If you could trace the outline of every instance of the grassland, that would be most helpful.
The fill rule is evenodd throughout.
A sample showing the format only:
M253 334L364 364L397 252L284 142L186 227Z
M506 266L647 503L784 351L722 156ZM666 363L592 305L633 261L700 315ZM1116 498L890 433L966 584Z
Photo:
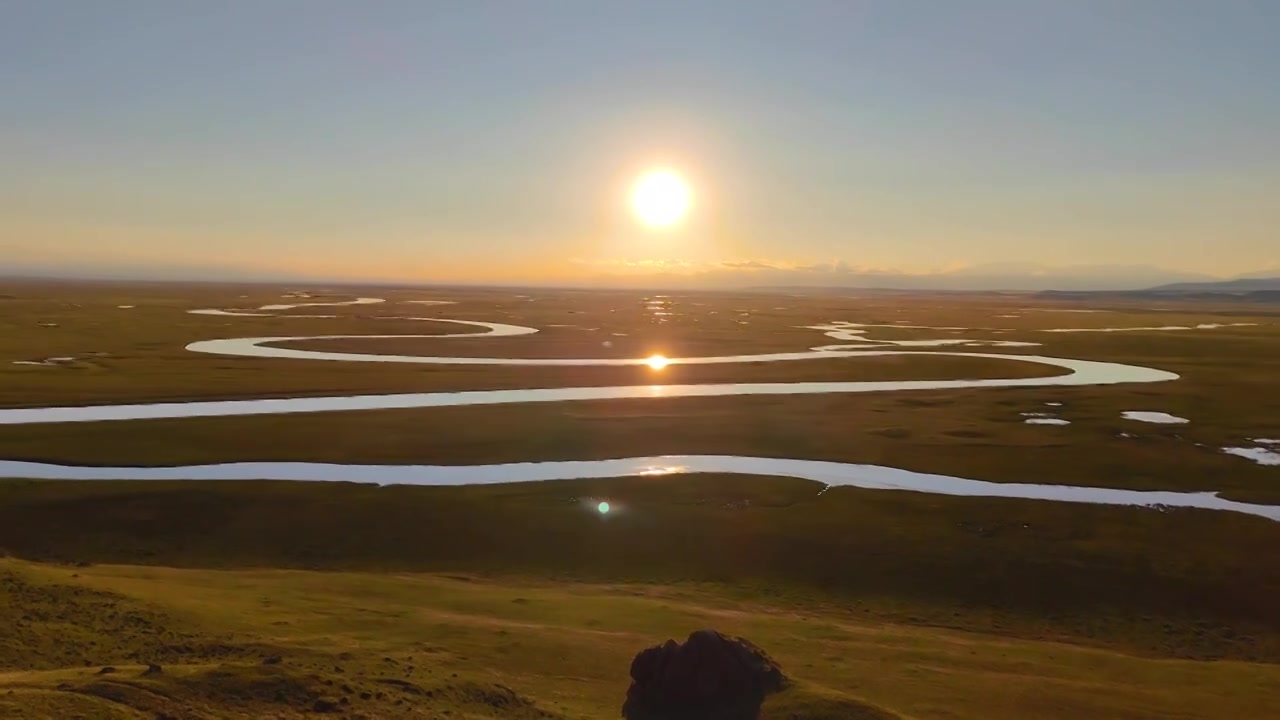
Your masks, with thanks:
M366 290L390 301L385 305L300 309L294 315L318 312L338 314L332 319L297 317L223 317L186 314L187 310L211 307L248 307L281 301L278 290L242 299L238 290L193 289L186 297L89 294L82 298L38 285L31 295L0 302L0 404L8 407L91 403L560 386L708 382L1032 376L1058 372L1032 365L932 356L865 358L856 363L835 361L669 367L658 375L646 367L495 367L367 364L225 357L188 353L183 347L194 340L247 336L298 335L440 334L459 331L459 326L403 319L403 314L530 324L541 329L537 335L502 338L332 340L282 343L286 346L365 352L420 352L466 356L555 357L625 357L739 354L802 350L835 341L793 325L821 322L823 308L782 313L761 308L757 327L739 324L737 310L696 320L695 305L671 320L651 315L637 296L605 296L611 308L592 298L546 296L535 302L490 294L468 299L466 293L439 295L462 298L457 306L423 307L395 302L433 294ZM13 365L13 361L37 361L52 357L73 357L77 360L57 367ZM751 308L752 297L727 303Z
M0 645L0 664L26 663L30 669L0 674L0 713L97 717L298 717L319 706L351 717L614 718L626 687L626 668L634 651L692 627L713 626L760 640L795 678L799 687L767 706L765 720L888 718L1268 717L1280 688L1280 668L1270 665L1144 659L1109 651L955 631L870 622L844 610L790 610L708 589L632 584L572 584L402 573L324 573L272 570L209 571L129 566L53 567L9 561L0 566L7 609L21 596L32 619L19 623L23 648ZM147 662L161 665L161 673L145 675ZM108 663L116 672L99 674Z
M5 428L0 435L0 457L84 463L175 464L233 459L462 463L595 458L666 453L752 454L867 462L992 480L1228 491L1235 497L1280 501L1273 470L1222 454L1218 448L1280 433L1280 394L1274 391L1280 368L1280 313L1265 306L1113 308L1111 312L1077 313L1015 297L805 297L707 294L668 298L670 316L654 316L644 294L344 289L342 297L364 294L388 297L388 305L302 309L342 315L339 319L237 318L187 315L184 310L205 307L252 307L281 300L278 286L30 286L0 305L0 407L95 403L666 382L849 380L1035 375L1047 370L1027 363L920 355L779 363L666 368L567 368L388 365L207 356L182 350L192 340L239 336L439 332L436 324L370 317L405 313L523 323L543 328L537 335L495 339L405 340L411 349L462 355L644 355L686 347L702 355L803 349L835 341L799 326L839 319L985 328L969 332L887 329L874 332L902 338L950 336L1042 342L1044 347L1002 350L1150 365L1182 374L1180 382L1139 385L759 398L743 397L621 401L297 416ZM1069 334L1041 332L1052 327L1192 325L1205 322L1254 322L1255 326L1184 332ZM1191 425L1160 427L1120 419L1121 410L1158 409L1193 419ZM1067 427L1024 426L1020 412L1045 411L1045 402L1059 402ZM11 361L62 356L81 358L69 366L13 366ZM457 305L433 307L400 304L397 299L455 298Z
M0 549L18 558L2 566L20 631L0 636L0 690L0 713L45 707L47 716L184 717L156 696L195 708L193 716L291 717L323 700L352 716L605 717L617 715L630 655L647 644L705 625L742 633L775 653L802 684L771 717L852 717L871 705L913 718L1258 717L1280 714L1280 524L1230 513L1087 506L838 489L788 479L700 476L460 488L379 488L354 484L0 482ZM193 317L185 309L276 304L285 289L259 286L29 286L8 287L0 306L0 407L570 385L1018 376L1046 370L1018 362L923 355L690 368L537 368L382 365L202 356L181 349L191 341L217 337L450 332L457 328L373 316L406 314L507 322L545 328L537 335L503 339L393 340L340 346L350 350L524 357L713 354L789 351L837 342L800 326L836 320L971 327L956 336L1041 342L1044 347L998 351L1126 362L1179 372L1178 382L1147 385L811 396L697 398L9 427L0 428L0 458L88 464L162 465L247 460L461 464L685 453L760 455L870 463L988 480L1221 492L1236 499L1280 503L1280 470L1224 455L1219 448L1280 434L1280 314L1263 306L1109 306L1097 314L1017 297L690 295L668 298L657 316L649 294L339 289L344 296L458 300L459 305L313 308L339 319ZM1259 324L1188 332L1045 334L1045 328L1186 325L1225 322ZM1182 426L1143 425L1119 417L1133 409L1167 411L1193 420ZM1069 427L1028 426L1021 415L1052 402ZM110 614L152 627L141 640L121 626L95 624ZM621 510L605 520L584 509L586 498L607 498ZM947 337L951 331L900 329L876 331L893 338ZM10 361L76 356L64 366L14 366ZM70 607L57 622L34 621L47 607ZM409 676L382 664L418 657ZM139 676L147 661L165 665L162 676ZM79 631L71 655L55 647ZM394 676L416 689L379 682ZM121 672L94 676L108 662Z
M713 583L789 604L857 608L869 617L1093 644L1152 655L1280 661L1280 611L1272 600L1280 593L1279 527L1267 520L1223 513L1081 506L837 489L819 495L820 487L807 481L710 475L446 488L423 488L307 483L78 483L13 481L0 484L0 547L20 557L63 562L149 563L193 567L291 567L357 570L471 572L595 582ZM608 498L617 510L604 520L593 513L591 498Z

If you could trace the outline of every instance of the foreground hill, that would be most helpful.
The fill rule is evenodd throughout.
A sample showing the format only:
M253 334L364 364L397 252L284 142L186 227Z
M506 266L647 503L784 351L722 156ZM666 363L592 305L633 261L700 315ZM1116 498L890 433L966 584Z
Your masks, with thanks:
M466 575L258 570L192 570L131 566L64 566L0 560L0 622L10 630L0 641L0 718L291 718L330 715L351 718L460 718L474 720L581 720L618 717L633 654L649 645L708 625L753 638L786 668L796 686L766 702L763 720L891 720L896 717L978 719L1117 717L1237 718L1274 716L1280 696L1280 666L1148 659L1115 651L876 621L842 607L807 608L750 600L721 589L687 583L671 585L566 583Z

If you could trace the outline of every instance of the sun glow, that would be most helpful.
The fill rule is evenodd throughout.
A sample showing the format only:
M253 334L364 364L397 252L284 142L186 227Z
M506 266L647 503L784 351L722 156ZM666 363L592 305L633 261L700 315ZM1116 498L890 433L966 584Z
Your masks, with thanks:
M670 227L680 222L686 216L692 205L693 200L690 186L680 174L674 171L665 169L658 169L645 172L635 182L632 187L630 201L633 212L644 224L654 228Z
M649 357L645 360L646 364L653 370L662 370L670 363L669 359L664 356L659 354L656 354Z

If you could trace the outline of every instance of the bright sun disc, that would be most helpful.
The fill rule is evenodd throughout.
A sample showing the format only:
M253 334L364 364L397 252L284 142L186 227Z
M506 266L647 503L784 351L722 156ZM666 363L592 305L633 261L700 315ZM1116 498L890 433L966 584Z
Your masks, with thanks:
M646 363L651 369L660 370L666 367L670 361L664 356L655 354L646 359Z
M687 182L676 172L669 170L652 170L641 175L633 185L631 193L631 206L634 213L643 223L652 227L666 227L674 225L684 218L692 204L692 192Z

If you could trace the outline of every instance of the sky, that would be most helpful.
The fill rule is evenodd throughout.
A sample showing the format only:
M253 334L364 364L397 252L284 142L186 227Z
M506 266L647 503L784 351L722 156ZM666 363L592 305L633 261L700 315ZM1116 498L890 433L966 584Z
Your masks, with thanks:
M1280 1L1088 0L610 2L603 0L404 1L248 0L202 3L161 0L0 0L0 273L33 269L74 274L138 273L158 277L304 277L423 282L630 283L677 276L693 284L838 283L876 277L1104 277L1117 284L1280 270ZM652 166L677 169L693 187L694 207L684 222L670 229L645 228L627 208L627 187Z

